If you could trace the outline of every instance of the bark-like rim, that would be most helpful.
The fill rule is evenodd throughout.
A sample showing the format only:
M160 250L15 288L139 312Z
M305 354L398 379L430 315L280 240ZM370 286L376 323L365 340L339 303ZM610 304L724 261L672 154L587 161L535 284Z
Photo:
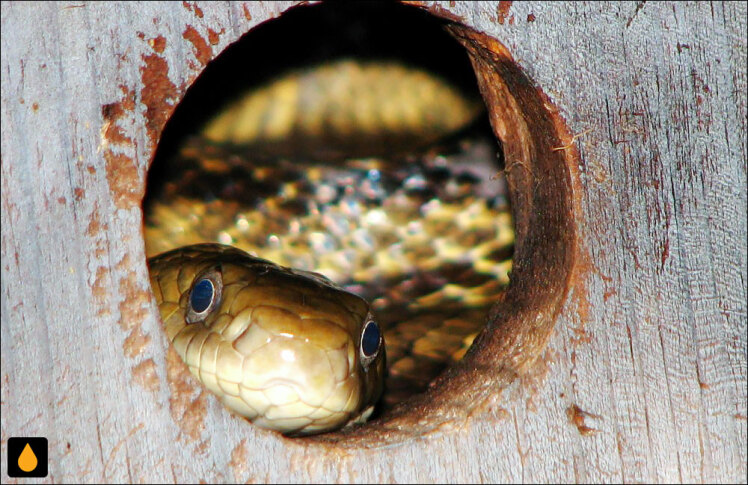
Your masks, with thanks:
M563 121L548 98L526 75L499 41L465 26L442 9L431 12L450 21L447 29L466 50L473 66L494 133L502 144L506 166L505 171L511 196L516 236L511 282L502 300L491 309L486 326L462 360L435 379L427 391L400 403L380 418L365 425L333 433L287 441L302 446L322 446L326 448L364 448L390 446L415 438L461 426L533 364L544 350L567 295L577 252L575 233L575 213L572 175L578 162L578 152L568 145L572 139Z
M567 295L577 252L575 232L572 174L578 161L578 152L570 146L572 138L563 121L545 94L529 79L500 42L459 23L451 23L447 29L466 49L471 60L495 135L502 143L506 166L505 171L511 196L516 236L511 282L503 299L491 309L486 327L462 360L437 378L427 391L398 404L390 413L365 426L311 438L305 441L349 447L371 447L390 446L409 439L460 427L485 404L534 364L545 348Z

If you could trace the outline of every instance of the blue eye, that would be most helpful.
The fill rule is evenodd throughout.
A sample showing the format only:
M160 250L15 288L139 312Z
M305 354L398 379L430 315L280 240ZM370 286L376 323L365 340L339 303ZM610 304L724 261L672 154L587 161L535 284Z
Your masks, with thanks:
M361 339L361 349L362 357L368 360L374 357L379 350L381 338L381 333L377 323L373 320L369 320L366 324L363 331Z
M186 323L192 324L193 323L204 322L209 315L218 307L221 301L222 293L222 276L220 268L216 268L196 276L189 295L189 307L185 319Z
M194 285L190 297L190 303L192 311L196 313L204 313L210 306L214 299L215 292L215 288L213 283L210 279L204 278Z

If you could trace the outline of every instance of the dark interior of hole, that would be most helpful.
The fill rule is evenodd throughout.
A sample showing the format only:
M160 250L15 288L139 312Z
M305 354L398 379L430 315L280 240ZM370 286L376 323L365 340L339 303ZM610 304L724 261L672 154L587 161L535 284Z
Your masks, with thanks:
M383 2L336 3L292 8L279 18L264 23L253 29L227 48L207 66L188 90L162 133L155 160L167 158L174 152L187 134L193 133L209 118L229 104L242 92L264 83L291 69L315 65L332 59L351 58L363 60L397 60L409 65L421 67L448 80L469 96L480 99L475 78L466 52L443 28L443 21L416 8ZM484 116L473 130L480 130L493 139L487 120Z
M419 66L448 80L470 96L480 97L470 62L464 49L442 29L444 22L416 8L389 3L357 2L353 4L328 4L292 8L279 18L267 22L250 31L208 65L189 89L164 129L149 175L145 205L147 209L150 198L158 194L159 187L176 174L168 162L178 151L185 139L198 131L203 123L237 97L239 93L260 85L289 70L339 58L352 58L366 60L397 60L409 65ZM501 152L485 116L455 137L455 145L448 140L439 149L460 150L458 142L467 136L480 138L501 156ZM501 258L512 257L510 247L507 253L495 256ZM460 268L451 268L452 273L460 272ZM501 169L500 157L496 168Z

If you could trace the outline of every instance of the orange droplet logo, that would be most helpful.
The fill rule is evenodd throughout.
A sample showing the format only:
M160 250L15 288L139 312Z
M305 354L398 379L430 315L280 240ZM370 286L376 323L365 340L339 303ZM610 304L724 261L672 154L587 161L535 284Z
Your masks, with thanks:
M38 461L36 456L28 443L25 446L18 459L18 465L21 470L27 473L33 471L37 467Z

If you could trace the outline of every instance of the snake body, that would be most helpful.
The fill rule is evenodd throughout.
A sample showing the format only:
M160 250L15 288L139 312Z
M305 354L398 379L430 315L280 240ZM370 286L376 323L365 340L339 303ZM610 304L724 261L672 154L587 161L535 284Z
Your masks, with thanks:
M377 109L383 75L400 100L401 113L414 112L401 127L412 138L421 131L426 133L410 146L424 146L470 122L464 114L472 102L449 92L439 80L401 66L356 66L347 61L283 78L245 96L239 106L217 116L199 136L188 141L168 166L180 176L168 179L146 203L145 243L149 259L151 281L168 337L193 374L235 412L264 427L295 436L326 431L367 420L385 385L384 406L391 405L422 389L449 363L460 359L482 325L488 307L499 297L508 279L513 234L506 201L491 178L493 167L476 175L476 158L490 158L468 143L455 153L419 151L417 155L399 155L402 145L393 142L387 156L336 158L336 163L319 165L331 153L357 153L349 133L388 133L397 132L396 122L360 124L357 119L388 120L388 115ZM357 96L374 95L375 99L357 103L347 115L327 108L321 122L298 121L307 104L298 105L298 96L280 96L279 92L315 91L308 85L344 86L355 80ZM219 301L212 308L199 296L198 285L220 290ZM264 134L284 133L278 140L307 140L279 150ZM429 121L436 102L443 118L464 119L455 125ZM384 335L373 358L365 350L373 349L372 321ZM330 104L330 90L321 89L319 105ZM205 316L194 317L194 303L206 305ZM343 131L329 116L350 120ZM320 148L320 138L336 148L330 152ZM375 113L358 112L363 104ZM436 88L439 96L422 93ZM309 126L327 127L320 133ZM306 157L295 150L302 145Z
M334 158L379 155L426 145L467 125L480 113L481 103L464 95L450 84L426 71L392 61L362 62L348 58L303 69L293 70L246 93L208 122L201 133L208 141L242 146L254 155L287 156L312 156L317 160Z

